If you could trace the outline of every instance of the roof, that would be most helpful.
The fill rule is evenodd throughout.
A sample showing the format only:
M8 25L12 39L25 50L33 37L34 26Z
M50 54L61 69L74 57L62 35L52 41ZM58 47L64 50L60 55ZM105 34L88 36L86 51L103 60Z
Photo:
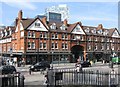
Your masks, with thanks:
M86 32L87 35L96 35L103 36L103 34L99 34L98 31L101 30L102 30L103 33L104 31L108 30L108 35L106 36L112 36L113 32L114 32L115 28L109 29L104 28L100 29L97 28L99 27L86 26L81 27L83 28L84 31L85 29L89 28L89 32ZM93 30L96 29L96 33L92 33L92 29Z
M50 31L57 32L63 32L68 33L67 29L65 30L61 30L60 28L63 24L63 22L52 22L53 21L49 22L48 21L48 26ZM56 29L51 29L50 26L54 23L56 24Z
M25 29L36 19L30 19L26 18L28 19L22 19L21 22L23 25L24 29Z

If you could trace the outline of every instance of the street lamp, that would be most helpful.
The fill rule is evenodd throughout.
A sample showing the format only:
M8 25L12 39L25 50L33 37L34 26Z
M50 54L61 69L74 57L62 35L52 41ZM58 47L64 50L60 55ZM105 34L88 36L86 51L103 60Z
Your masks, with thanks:
M0 63L0 67L2 64L2 49L3 51L2 46L2 40L1 43L1 54Z
M53 70L53 53L55 52L52 52L52 67L51 67Z

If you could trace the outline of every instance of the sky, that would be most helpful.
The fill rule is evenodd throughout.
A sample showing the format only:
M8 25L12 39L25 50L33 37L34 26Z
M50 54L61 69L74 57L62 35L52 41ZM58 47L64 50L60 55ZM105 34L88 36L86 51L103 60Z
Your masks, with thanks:
M61 0L55 2L53 1L48 1L44 0L44 2L40 0L35 1L37 2L30 0L32 1L28 0L21 1L19 0L1 0L0 5L1 6L0 9L0 25L4 25L7 26L11 25L14 21L18 14L19 10L22 10L23 12L23 17L28 18L33 18L37 15L39 14L43 14L45 13L45 9L49 7L54 6L61 4L66 4L68 6L69 12L69 23L82 22L83 25L88 26L98 26L98 24L103 24L103 27L106 28L118 28L118 4L117 0L113 2L114 1L109 0L109 3L108 1L104 2L106 0L99 2L94 2L94 0L89 2L88 0L84 0L84 2L80 1L74 1L76 0L71 1Z

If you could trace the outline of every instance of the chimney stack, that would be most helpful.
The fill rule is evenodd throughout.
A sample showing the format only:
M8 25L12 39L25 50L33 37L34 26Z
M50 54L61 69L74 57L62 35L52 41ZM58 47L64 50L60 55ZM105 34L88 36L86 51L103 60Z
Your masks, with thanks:
M22 20L22 10L20 10L18 14L18 20Z
M44 17L42 18L42 22L46 24L47 19L48 18Z
M63 22L63 24L67 26L67 22L68 22L66 18Z
M99 24L98 27L98 29L103 29L103 25L101 24Z

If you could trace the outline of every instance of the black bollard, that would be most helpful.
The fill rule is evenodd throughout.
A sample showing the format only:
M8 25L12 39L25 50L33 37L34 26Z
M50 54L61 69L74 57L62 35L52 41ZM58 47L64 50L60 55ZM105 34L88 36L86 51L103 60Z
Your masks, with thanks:
M29 73L31 76L31 70L29 68Z

